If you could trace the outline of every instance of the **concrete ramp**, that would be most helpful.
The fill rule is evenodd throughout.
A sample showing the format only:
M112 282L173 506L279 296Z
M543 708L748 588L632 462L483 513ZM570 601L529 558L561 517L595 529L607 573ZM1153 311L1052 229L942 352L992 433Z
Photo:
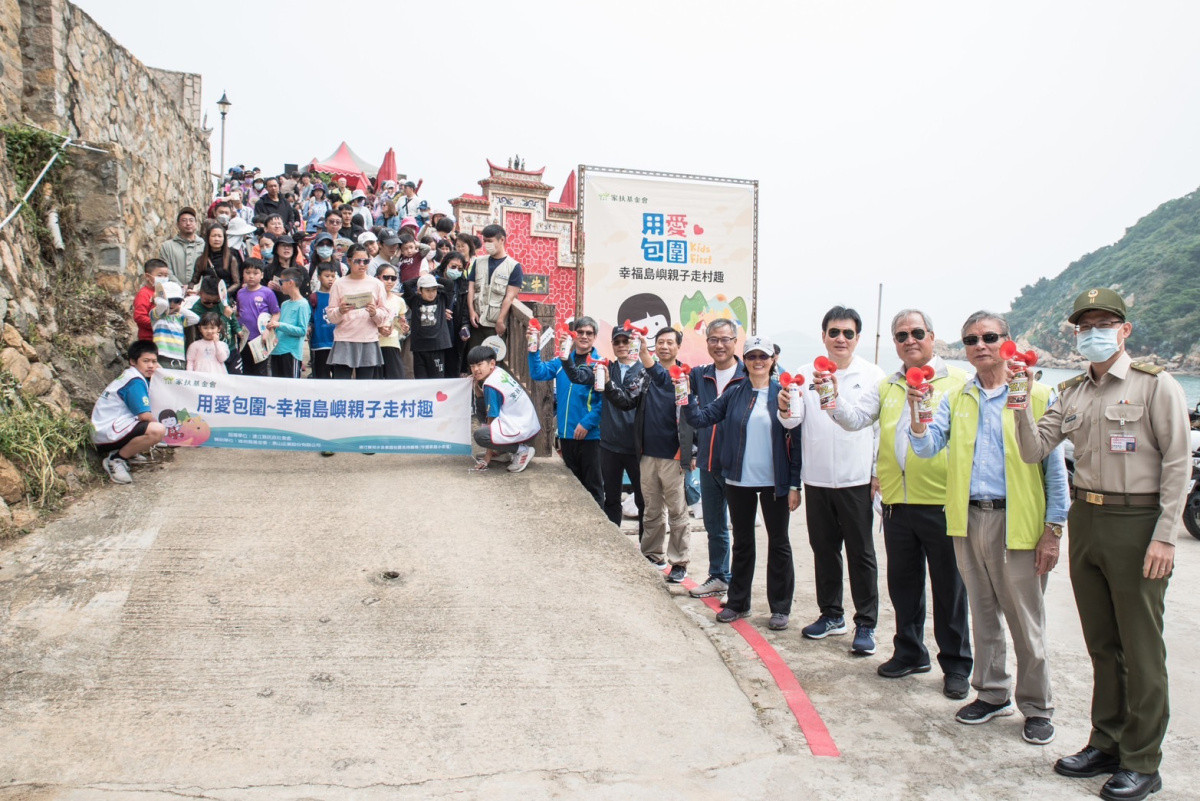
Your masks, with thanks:
M56 522L9 547L0 572L0 620L3 632L0 699L0 797L71 799L176 797L243 798L543 797L684 798L721 784L731 798L742 781L735 771L714 786L709 770L774 758L781 749L701 628L672 602L662 582L558 462L538 460L523 474L469 474L467 459L302 454L199 450L179 453L173 465L136 473L133 487L104 487Z

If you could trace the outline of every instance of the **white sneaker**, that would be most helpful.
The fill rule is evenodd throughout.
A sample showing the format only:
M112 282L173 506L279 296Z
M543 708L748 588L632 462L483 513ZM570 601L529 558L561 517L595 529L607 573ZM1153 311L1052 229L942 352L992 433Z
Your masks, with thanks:
M123 484L131 484L132 480L127 463L114 452L104 458L102 465L104 469L114 483Z
M151 464L153 461L146 453L140 453L125 460L128 465L144 465Z
M518 473L524 470L528 465L532 459L534 454L533 448L527 445L521 445L513 458L512 462L506 469L510 472Z

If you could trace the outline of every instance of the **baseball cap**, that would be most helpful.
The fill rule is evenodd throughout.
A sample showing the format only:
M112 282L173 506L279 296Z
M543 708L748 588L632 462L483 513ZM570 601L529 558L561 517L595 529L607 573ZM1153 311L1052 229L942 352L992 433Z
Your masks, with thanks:
M172 281L168 281L163 284L163 293L166 298L171 301L178 300L182 300L184 296L184 292L182 287L179 283Z
M615 342L620 338L631 339L631 333L628 331L618 326L614 326L611 335L611 341Z
M399 238L394 235L389 235L384 239L382 240L381 244L387 246L394 246L400 244Z
M769 356L774 356L775 352L774 345L768 337L755 335L747 338L743 350L743 356L756 351L765 353Z
M1068 323L1075 324L1084 313L1094 310L1100 310L1109 311L1119 316L1124 320L1127 314L1125 303L1118 293L1108 288L1094 288L1083 292L1075 299L1072 313L1068 319Z
M352 200L366 197L366 193L361 189L357 189L352 192L351 199Z
M406 181L402 186L411 188L416 189L416 185L414 182L410 181Z
M426 273L419 277L416 285L418 289L429 288L435 288L439 286L437 279L432 274Z
M363 245L367 244L369 242L375 242L379 240L373 232L367 231L358 236L358 244Z

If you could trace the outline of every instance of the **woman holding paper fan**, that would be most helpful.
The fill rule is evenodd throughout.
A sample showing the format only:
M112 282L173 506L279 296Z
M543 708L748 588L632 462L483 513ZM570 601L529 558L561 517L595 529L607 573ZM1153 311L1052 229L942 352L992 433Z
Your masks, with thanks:
M356 244L347 249L346 260L350 268L349 274L336 279L330 292L329 304L325 313L327 321L335 325L333 347L327 362L335 379L374 379L379 377L384 361L379 342L380 336L379 328L390 323L392 313L387 304L388 291L379 279L366 275L370 259L364 246Z
M733 532L731 578L725 607L715 618L727 624L749 615L755 560L755 506L760 506L768 537L767 572L767 593L771 616L768 626L773 630L787 629L794 590L794 571L788 529L790 513L799 507L801 500L800 485L801 451L797 430L787 431L798 423L786 424L778 416L777 398L782 385L771 376L776 363L774 344L764 336L752 336L746 341L743 356L749 379L731 386L713 402L701 408L695 394L682 409L689 424L698 429L724 421L720 458Z

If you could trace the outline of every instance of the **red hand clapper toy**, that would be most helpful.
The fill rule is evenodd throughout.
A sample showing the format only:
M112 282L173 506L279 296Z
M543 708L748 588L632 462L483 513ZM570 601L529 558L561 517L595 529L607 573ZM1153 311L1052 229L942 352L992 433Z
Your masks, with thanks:
M909 386L923 391L921 399L917 404L918 421L927 424L933 421L933 387L927 382L934 377L935 372L929 364L922 367L912 367L905 373L906 381Z
M1013 376L1008 385L1008 395L1006 407L1010 409L1023 409L1027 403L1029 390L1029 378L1027 367L1037 364L1037 354L1033 350L1023 353L1018 352L1016 343L1012 340L1007 340L1000 346L1000 356L1006 360L1012 362L1012 370Z
M690 373L690 368L685 365L674 364L668 371L674 383L675 391L675 400L677 406L685 406L688 404L689 384L685 377Z
M817 389L821 409L828 410L836 408L836 398L837 390L832 381L827 380L818 385ZM819 356L813 361L814 369L820 372L832 374L837 371L837 364L825 356Z
M623 324L623 329L632 332L637 332L644 336L648 334L648 327L641 327L633 325L630 320L626 319Z

